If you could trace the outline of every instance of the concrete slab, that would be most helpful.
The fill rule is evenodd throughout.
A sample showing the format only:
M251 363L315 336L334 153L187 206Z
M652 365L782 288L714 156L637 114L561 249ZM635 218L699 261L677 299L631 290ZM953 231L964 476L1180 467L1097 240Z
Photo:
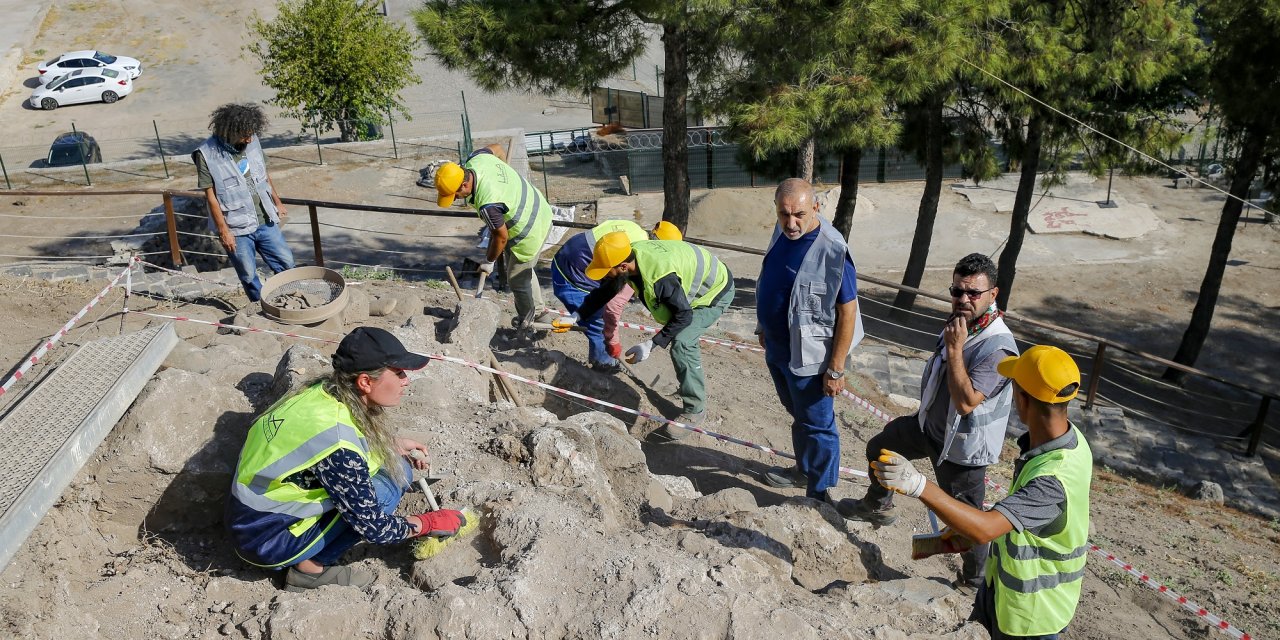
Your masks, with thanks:
M109 432L127 410L178 341L171 322L136 332L87 343L30 392L0 423L0 457L7 462L0 468L0 567L1 571Z
M1119 191L1110 191L1110 200L1117 206L1103 209L1098 203L1107 201L1108 194L1105 183L1085 174L1070 174L1065 185L1045 188L1038 180L1028 223L1031 231L1038 234L1081 233L1115 239L1136 238L1155 230L1160 222L1147 204L1129 202ZM967 198L975 206L1006 214L1012 210L1018 184L1018 175L1010 174L981 184L967 182L951 184L951 189Z

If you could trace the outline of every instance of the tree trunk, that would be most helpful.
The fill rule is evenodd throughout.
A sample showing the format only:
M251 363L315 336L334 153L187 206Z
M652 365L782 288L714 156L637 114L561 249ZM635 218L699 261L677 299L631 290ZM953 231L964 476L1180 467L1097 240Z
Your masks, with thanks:
M795 176L810 183L813 183L815 157L816 137L810 136L801 146L797 152Z
M996 285L999 289L996 300L998 307L1006 311L1016 273L1016 264L1024 241L1031 203L1034 193L1044 129L1044 116L1034 110L1028 121L1025 145L1022 156L1020 178L1012 212L1009 235L998 261L998 275Z
M856 207L856 200L859 183L859 171L862 155L862 148L845 149L842 159L842 169L840 179L841 189L834 216L833 225L846 240L849 238L852 222Z
M945 93L940 90L931 94L921 108L926 109L926 150L925 185L918 211L916 227L902 284L909 287L918 288L926 266L943 180L943 139L944 131L942 113ZM917 295L907 291L899 291L894 302L895 310L894 317L900 319L904 315L903 311L912 309Z
M688 150L686 101L688 89L688 34L683 16L676 16L663 25L663 35L665 67L663 77L663 133L662 156L664 179L664 220L672 223L684 232L688 225L690 191L688 173Z
M1252 181L1262 157L1266 135L1251 129L1246 131L1239 159L1232 171L1231 196L1225 202L1212 247L1208 265L1190 321L1172 361L1188 366L1194 366L1209 332L1226 265L1243 207L1242 199L1247 199ZM1187 374L1174 368L1167 368L1163 375L1164 379L1181 383Z

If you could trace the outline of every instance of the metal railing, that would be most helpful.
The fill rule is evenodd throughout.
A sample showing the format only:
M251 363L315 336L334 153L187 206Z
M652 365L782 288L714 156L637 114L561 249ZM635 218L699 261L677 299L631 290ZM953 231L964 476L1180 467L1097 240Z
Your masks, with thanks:
M1182 401L1235 406L1256 406L1252 419L1235 437L1205 433L1189 426L1147 415L1140 410L1111 401L1133 413L1176 429L1201 433L1223 439L1247 440L1246 453L1251 456L1257 455L1272 400L1278 397L1275 393L1257 389L1231 379L1177 363L1118 341L1006 311L1006 318L1053 339L1068 339L1092 349L1093 353L1073 353L1086 371L1085 409L1106 398L1100 391L1102 383L1107 382L1116 390L1124 390L1146 399L1149 406L1171 405L1181 413L1191 413L1229 424L1231 420L1217 414L1196 410L1157 398L1154 394L1173 389ZM319 215L320 209L456 218L473 218L474 213L433 208L391 207L286 197L281 200L286 204L308 207L314 264L325 266L323 235ZM156 195L161 197L165 217L170 259L175 266L186 264L173 199L178 196L202 198L204 193L178 190L123 190L90 192L12 190L0 192L3 196L101 196ZM891 309L884 318L870 312L864 305L864 316L901 330L926 335L925 347L887 341L904 347L928 352L932 350L938 324L944 318L917 311L897 309L860 291L860 299L881 304ZM1139 370L1144 365L1156 365L1160 369L1171 368L1213 383L1244 397L1253 398L1253 402L1233 401L1220 393L1192 391L1157 379L1158 373L1145 374ZM921 297L950 305L949 297L859 273L859 281L894 291L907 291ZM690 237L687 241L706 247L762 256L765 250ZM583 229L591 228L594 223L554 221L555 226ZM1143 393L1129 388L1137 379L1155 383L1156 387L1146 386ZM1136 359L1136 363L1123 363L1115 352ZM908 315L918 317L913 328Z

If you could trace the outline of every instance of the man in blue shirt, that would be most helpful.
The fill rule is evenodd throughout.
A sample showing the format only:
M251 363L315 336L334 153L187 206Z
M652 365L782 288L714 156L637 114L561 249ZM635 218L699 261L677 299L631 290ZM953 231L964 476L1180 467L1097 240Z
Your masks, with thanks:
M792 439L797 462L794 468L779 468L764 474L764 481L771 486L787 488L805 485L807 497L829 502L828 490L837 483L840 458L839 439L832 400L843 389L848 353L860 338L855 267L842 235L818 215L818 203L811 184L796 178L783 181L774 193L778 222L757 283L757 334L780 400L793 418Z

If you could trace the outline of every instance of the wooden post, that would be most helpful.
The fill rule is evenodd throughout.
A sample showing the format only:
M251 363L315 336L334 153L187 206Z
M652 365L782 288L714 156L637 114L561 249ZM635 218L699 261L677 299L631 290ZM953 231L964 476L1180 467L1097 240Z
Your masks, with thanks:
M1090 374L1089 378L1088 397L1084 409L1088 410L1092 408L1095 402L1097 392L1105 360L1106 343L1099 342Z
M1270 406L1271 396L1263 396L1258 413L1253 424L1250 428L1251 433L1246 453L1249 457L1255 457L1259 446L1262 433L1265 427L1265 420Z
M494 379L496 380L499 391L505 395L507 399L517 406L523 406L522 402L511 387L505 377L497 374L493 374ZM448 279L456 294L460 303L463 301L464 297L461 289L451 267L446 266L446 272ZM502 371L496 358L490 349L488 366L496 371Z
M318 224L318 219L317 208L314 204L308 205L312 237L313 235L313 245L314 257L316 266L324 267L324 260L321 243L321 237Z
M183 259L179 248L177 230L176 218L173 205L171 192L166 190L163 194L163 204L166 218L167 230L171 256L171 260L175 267L181 267L183 263Z

